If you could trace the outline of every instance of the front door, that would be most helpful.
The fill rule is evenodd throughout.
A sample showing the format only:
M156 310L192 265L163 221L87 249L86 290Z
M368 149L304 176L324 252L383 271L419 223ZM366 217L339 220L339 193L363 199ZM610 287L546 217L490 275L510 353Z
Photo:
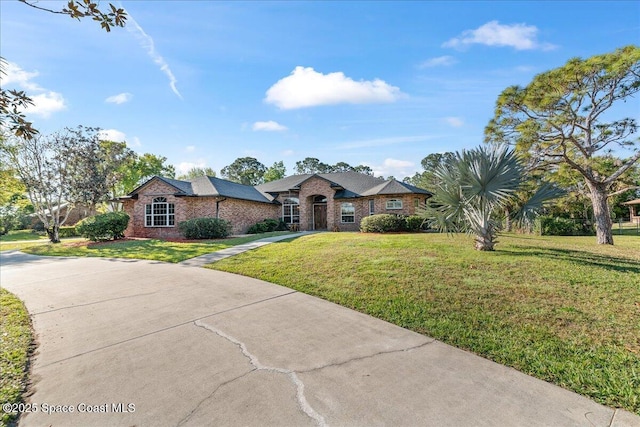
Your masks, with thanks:
M314 204L314 230L323 230L327 229L327 204Z

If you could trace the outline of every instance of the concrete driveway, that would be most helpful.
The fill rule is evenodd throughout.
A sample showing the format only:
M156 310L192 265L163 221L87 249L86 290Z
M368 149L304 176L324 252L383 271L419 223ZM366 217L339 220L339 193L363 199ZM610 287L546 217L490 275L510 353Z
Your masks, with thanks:
M50 258L7 252L0 254L0 283L25 301L37 332L38 347L32 369L31 413L22 414L20 426L302 426L307 425L386 426L640 426L640 418L625 411L609 409L583 397L421 335L296 291L250 278L194 267L146 261L87 258Z

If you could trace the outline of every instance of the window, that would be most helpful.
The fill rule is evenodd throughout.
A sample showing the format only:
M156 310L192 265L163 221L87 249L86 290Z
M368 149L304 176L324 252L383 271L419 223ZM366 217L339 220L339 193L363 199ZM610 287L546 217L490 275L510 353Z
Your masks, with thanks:
M403 204L402 200L395 199L391 199L386 201L386 209L389 210L398 210L403 208Z
M419 207L420 205L420 200L419 198L415 198L414 201L414 205L415 207Z
M153 199L152 204L145 205L145 227L173 227L175 224L175 205L172 203L168 203L166 197L158 197Z
M370 200L369 201L369 215L374 215L375 211L375 201L376 200L372 199Z
M354 223L355 221L355 209L353 205L353 203L342 203L341 206L341 222L344 223Z
M286 198L283 202L283 221L288 224L299 224L299 199L291 197L292 198Z

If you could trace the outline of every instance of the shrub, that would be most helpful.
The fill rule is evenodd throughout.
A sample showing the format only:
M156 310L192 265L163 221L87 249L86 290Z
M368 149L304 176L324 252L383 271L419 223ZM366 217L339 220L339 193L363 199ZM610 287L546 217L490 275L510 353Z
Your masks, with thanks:
M124 232L127 227L129 220L129 216L123 212L108 212L108 213L96 215L82 220L76 224L75 229L80 235L90 240L95 241L115 240L124 237Z
M407 224L404 217L390 214L378 214L363 218L360 224L360 230L363 232L370 232L379 233L401 231L405 229Z
M548 216L540 216L536 223L536 230L540 235L563 236L567 236L591 234L593 233L588 226L584 225L580 222L565 218Z
M179 231L188 239L209 239L226 238L231 234L232 226L230 222L219 218L196 218L179 223Z
M62 238L76 237L81 235L77 232L77 231L75 226L61 226L59 229L59 237Z
M287 225L281 220L277 220L268 218L262 221L253 225L248 229L247 234L256 234L269 232L276 231L287 231L288 229Z
M406 229L408 231L413 232L417 232L424 228L424 223L425 219L417 215L413 215L405 217Z

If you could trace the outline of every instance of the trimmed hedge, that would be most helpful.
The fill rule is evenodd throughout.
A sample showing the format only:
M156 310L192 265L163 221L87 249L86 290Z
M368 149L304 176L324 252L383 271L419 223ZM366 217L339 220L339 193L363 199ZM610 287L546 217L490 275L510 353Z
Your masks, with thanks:
M230 222L219 218L196 218L179 223L179 229L186 239L211 239L226 238L231 234L232 226Z
M363 232L382 233L389 232L403 232L401 231L417 232L424 228L424 219L417 215L405 216L407 215L381 214L369 216L362 219L360 225L360 231Z
M253 225L248 229L247 234L256 234L269 232L276 231L287 231L288 229L287 225L281 220L270 219L266 219L262 221Z
M77 223L75 227L77 233L86 238L93 241L98 241L115 240L124 237L124 232L127 227L129 220L129 216L123 212L110 212L86 218Z
M76 237L80 236L75 226L61 226L59 229L59 237L62 238Z

